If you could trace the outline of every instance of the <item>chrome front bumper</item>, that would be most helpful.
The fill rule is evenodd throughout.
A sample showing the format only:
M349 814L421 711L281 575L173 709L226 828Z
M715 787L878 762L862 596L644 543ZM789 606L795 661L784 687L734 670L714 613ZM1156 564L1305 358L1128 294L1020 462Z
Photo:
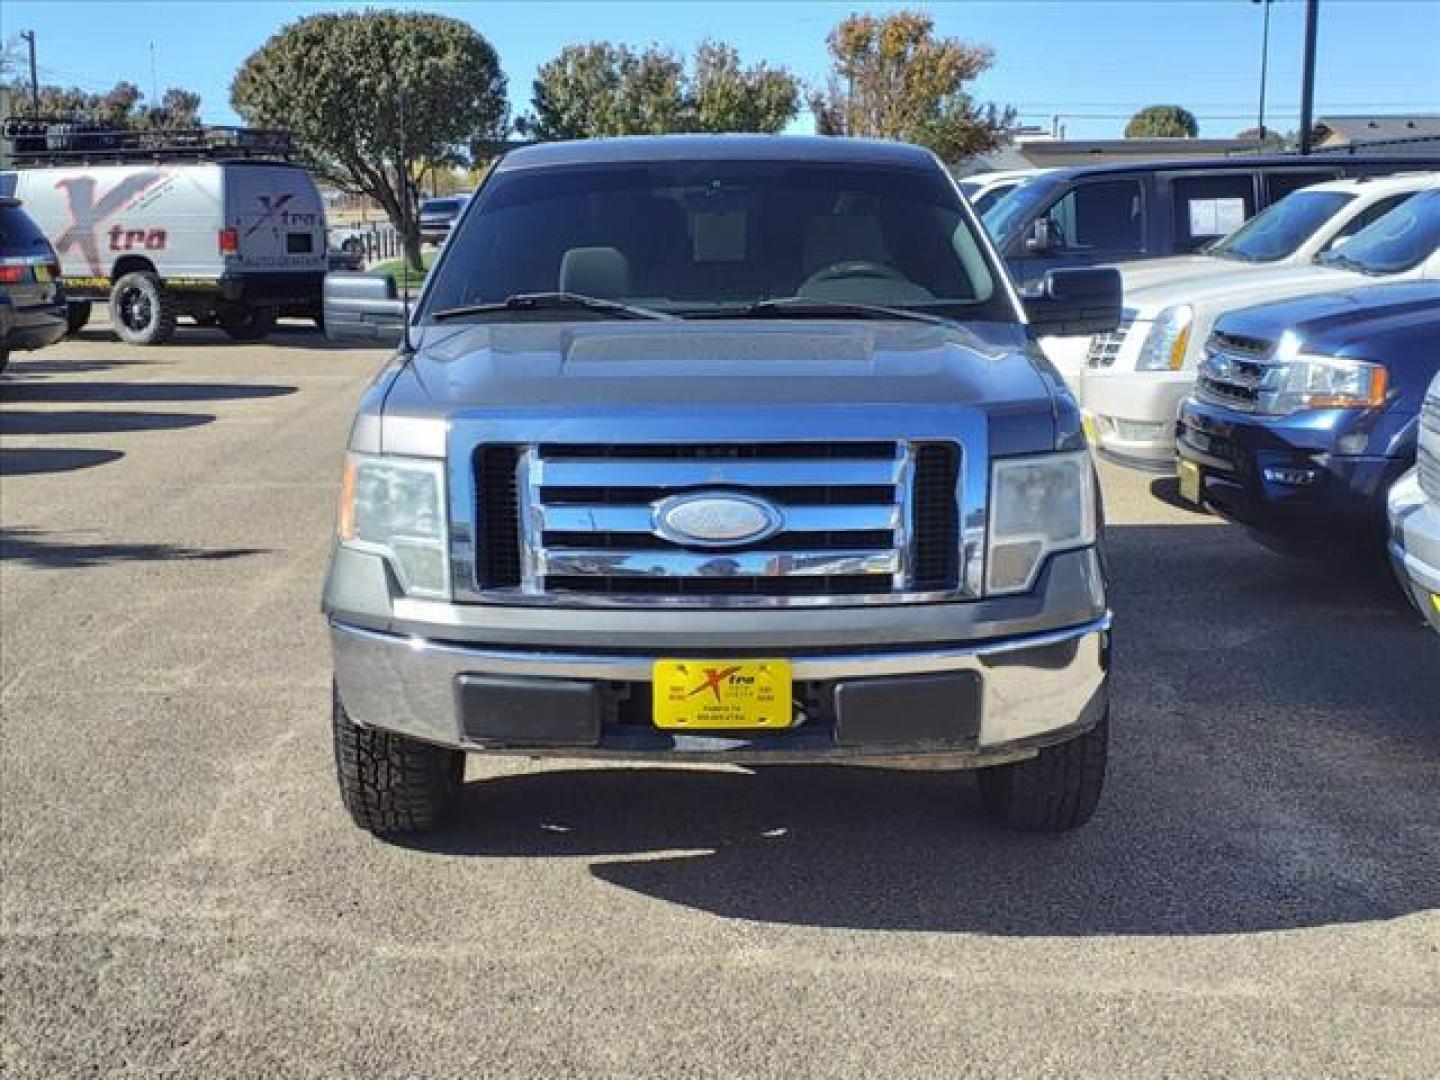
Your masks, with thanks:
M953 673L970 673L979 686L978 733L963 739L881 739L871 745L841 745L825 722L806 722L788 730L757 733L671 734L634 721L603 726L594 740L556 745L529 745L523 737L503 743L467 737L466 702L475 698L460 692L464 679L502 681L508 690L520 688L542 703L549 687L565 694L592 686L625 696L631 687L647 690L657 652L574 652L551 648L517 649L444 642L368 629L331 619L335 675L340 700L353 722L433 743L477 752L554 756L731 762L868 760L922 762L957 767L990 764L1031 755L1037 747L1072 737L1097 724L1107 705L1110 615L1068 628L966 644L914 646L894 649L809 651L790 654L795 684L826 688L864 683L868 689ZM777 656L757 641L752 649L707 654L714 657ZM907 719L897 711L895 723L902 726Z

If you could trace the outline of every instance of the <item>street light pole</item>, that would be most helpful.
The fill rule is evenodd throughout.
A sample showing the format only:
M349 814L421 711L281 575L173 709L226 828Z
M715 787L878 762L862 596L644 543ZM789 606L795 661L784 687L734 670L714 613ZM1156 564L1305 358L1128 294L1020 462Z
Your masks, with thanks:
M19 36L28 43L29 72L30 76L32 113L38 117L40 111L37 73L35 33L32 31L23 31Z
M1302 95L1299 140L1299 151L1303 156L1311 152L1317 31L1318 27L1319 0L1306 0L1306 14Z
M1271 0L1252 0L1253 3L1259 3L1263 9L1262 32L1262 57L1261 61L1257 126L1259 139L1263 144L1267 135L1265 124L1265 107L1268 61L1268 36Z

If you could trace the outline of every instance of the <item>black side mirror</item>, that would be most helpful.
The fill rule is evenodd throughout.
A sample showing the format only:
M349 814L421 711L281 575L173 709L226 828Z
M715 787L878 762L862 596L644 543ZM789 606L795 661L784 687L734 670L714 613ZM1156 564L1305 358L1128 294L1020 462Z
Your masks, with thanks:
M1112 266L1049 270L1043 277L1021 289L1021 296L1030 324L1037 335L1060 336L1077 336L1108 332L1117 328L1120 322L1123 297L1123 284L1120 272Z
M1032 254L1039 254L1049 251L1053 245L1050 220L1045 216L1032 222L1025 236L1024 245L1026 252Z
M329 340L359 340L375 342L392 347L398 345L403 334L404 306L398 295L396 283L393 276L343 272L326 274L323 289L323 300L325 332Z

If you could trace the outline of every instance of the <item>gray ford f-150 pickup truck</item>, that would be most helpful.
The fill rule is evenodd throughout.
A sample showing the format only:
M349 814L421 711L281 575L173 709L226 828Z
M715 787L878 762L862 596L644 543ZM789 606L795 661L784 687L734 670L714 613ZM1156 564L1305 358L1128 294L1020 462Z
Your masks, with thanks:
M836 139L692 136L546 144L513 151L493 169L432 271L413 313L403 313L390 279L333 273L326 282L326 332L335 338L405 339L363 399L352 431L324 603L334 644L334 745L342 797L356 823L380 835L432 827L459 792L466 752L665 761L856 763L978 768L984 807L1000 821L1022 829L1066 829L1087 821L1101 792L1107 743L1109 635L1097 486L1075 402L1034 342L1037 333L1093 333L1118 322L1121 287L1113 269L1055 270L1023 299L941 163L918 147Z

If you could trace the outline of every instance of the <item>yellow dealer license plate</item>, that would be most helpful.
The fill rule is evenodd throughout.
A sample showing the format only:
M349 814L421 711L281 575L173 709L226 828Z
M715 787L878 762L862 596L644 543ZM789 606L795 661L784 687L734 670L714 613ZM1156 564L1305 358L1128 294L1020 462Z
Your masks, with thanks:
M792 680L790 663L784 660L657 660L652 667L654 726L669 730L787 729L792 723Z
M1202 500L1201 487L1201 469L1197 464L1182 458L1178 460L1179 491L1181 498L1190 503L1199 506Z

